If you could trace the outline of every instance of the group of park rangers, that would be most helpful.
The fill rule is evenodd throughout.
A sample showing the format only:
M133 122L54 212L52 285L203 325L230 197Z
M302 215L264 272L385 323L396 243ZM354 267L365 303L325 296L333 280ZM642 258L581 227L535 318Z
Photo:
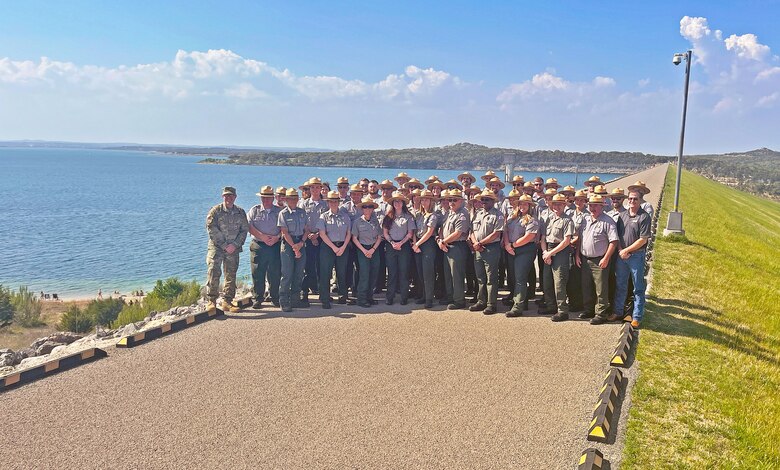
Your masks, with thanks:
M228 186L222 190L223 202L210 209L206 223L208 234L208 309L215 309L221 293L223 310L237 313L240 309L234 301L239 256L249 233L254 309L268 302L285 312L309 307L309 293L317 295L323 309L332 309L332 303L370 307L378 303L373 296L383 291L386 305L414 303L431 310L437 302L451 310L465 309L490 315L499 312L499 302L509 308L505 316L520 317L534 298L540 315L551 315L552 321L565 321L573 313L595 325L615 321L631 321L637 328L644 312L646 246L651 234L653 207L642 198L650 191L642 181L608 192L597 175L587 179L584 190L560 186L555 178L537 178L527 182L519 174L510 181L512 190L490 170L483 175L484 189L476 185L477 178L467 171L446 183L434 175L422 182L401 172L393 181L361 180L352 185L345 177L338 178L335 189L315 176L297 188L262 186L257 194L261 201L247 212L235 205L236 189ZM498 299L499 286L508 289L508 296ZM225 271L224 287L220 293L221 269Z

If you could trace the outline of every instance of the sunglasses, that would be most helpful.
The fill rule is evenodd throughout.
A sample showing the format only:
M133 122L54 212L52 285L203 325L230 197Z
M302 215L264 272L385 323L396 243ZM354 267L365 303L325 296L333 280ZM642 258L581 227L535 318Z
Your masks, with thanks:
M640 198L628 197L627 200L630 201L638 201L639 199Z
M368 205L364 205L360 207L363 209L373 209L373 206Z
M533 183L534 186L540 186L544 183Z
M448 198L446 199L445 200L445 201L450 202L455 202L459 200L456 198Z

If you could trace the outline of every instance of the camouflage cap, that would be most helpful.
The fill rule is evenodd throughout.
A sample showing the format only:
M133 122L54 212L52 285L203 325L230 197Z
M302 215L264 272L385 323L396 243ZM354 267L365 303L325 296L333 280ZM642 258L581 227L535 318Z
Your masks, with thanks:
M236 195L236 189L233 187L227 186L223 188L222 192L222 196L229 195L237 196Z

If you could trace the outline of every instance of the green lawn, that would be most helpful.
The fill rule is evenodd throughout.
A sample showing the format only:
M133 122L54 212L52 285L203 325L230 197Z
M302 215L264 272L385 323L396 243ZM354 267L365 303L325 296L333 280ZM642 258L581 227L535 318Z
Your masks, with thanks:
M779 469L780 462L780 204L737 191L689 172L684 172L680 200L688 242L663 240L660 235L656 244L652 292L649 296L638 349L639 377L633 390L623 465L627 468L722 468ZM666 182L665 197L658 227L661 233L673 204L675 169L670 167Z

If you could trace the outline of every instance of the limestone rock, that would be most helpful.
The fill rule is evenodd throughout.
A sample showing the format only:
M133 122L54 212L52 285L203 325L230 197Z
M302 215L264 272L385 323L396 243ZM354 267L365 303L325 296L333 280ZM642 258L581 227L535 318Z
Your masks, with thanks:
M83 335L78 334L70 332L58 332L53 334L46 337L40 338L31 344L30 348L33 349L38 350L40 346L47 342L51 342L61 344L69 344L83 337Z
M65 345L64 343L60 343L53 341L47 341L37 347L36 352L36 356L39 356L51 353L56 347Z
M4 366L0 367L0 377L1 377L13 371L14 369L14 367L10 366Z
M9 349L0 350L0 367L7 367L14 366L17 362L17 354L13 351Z

